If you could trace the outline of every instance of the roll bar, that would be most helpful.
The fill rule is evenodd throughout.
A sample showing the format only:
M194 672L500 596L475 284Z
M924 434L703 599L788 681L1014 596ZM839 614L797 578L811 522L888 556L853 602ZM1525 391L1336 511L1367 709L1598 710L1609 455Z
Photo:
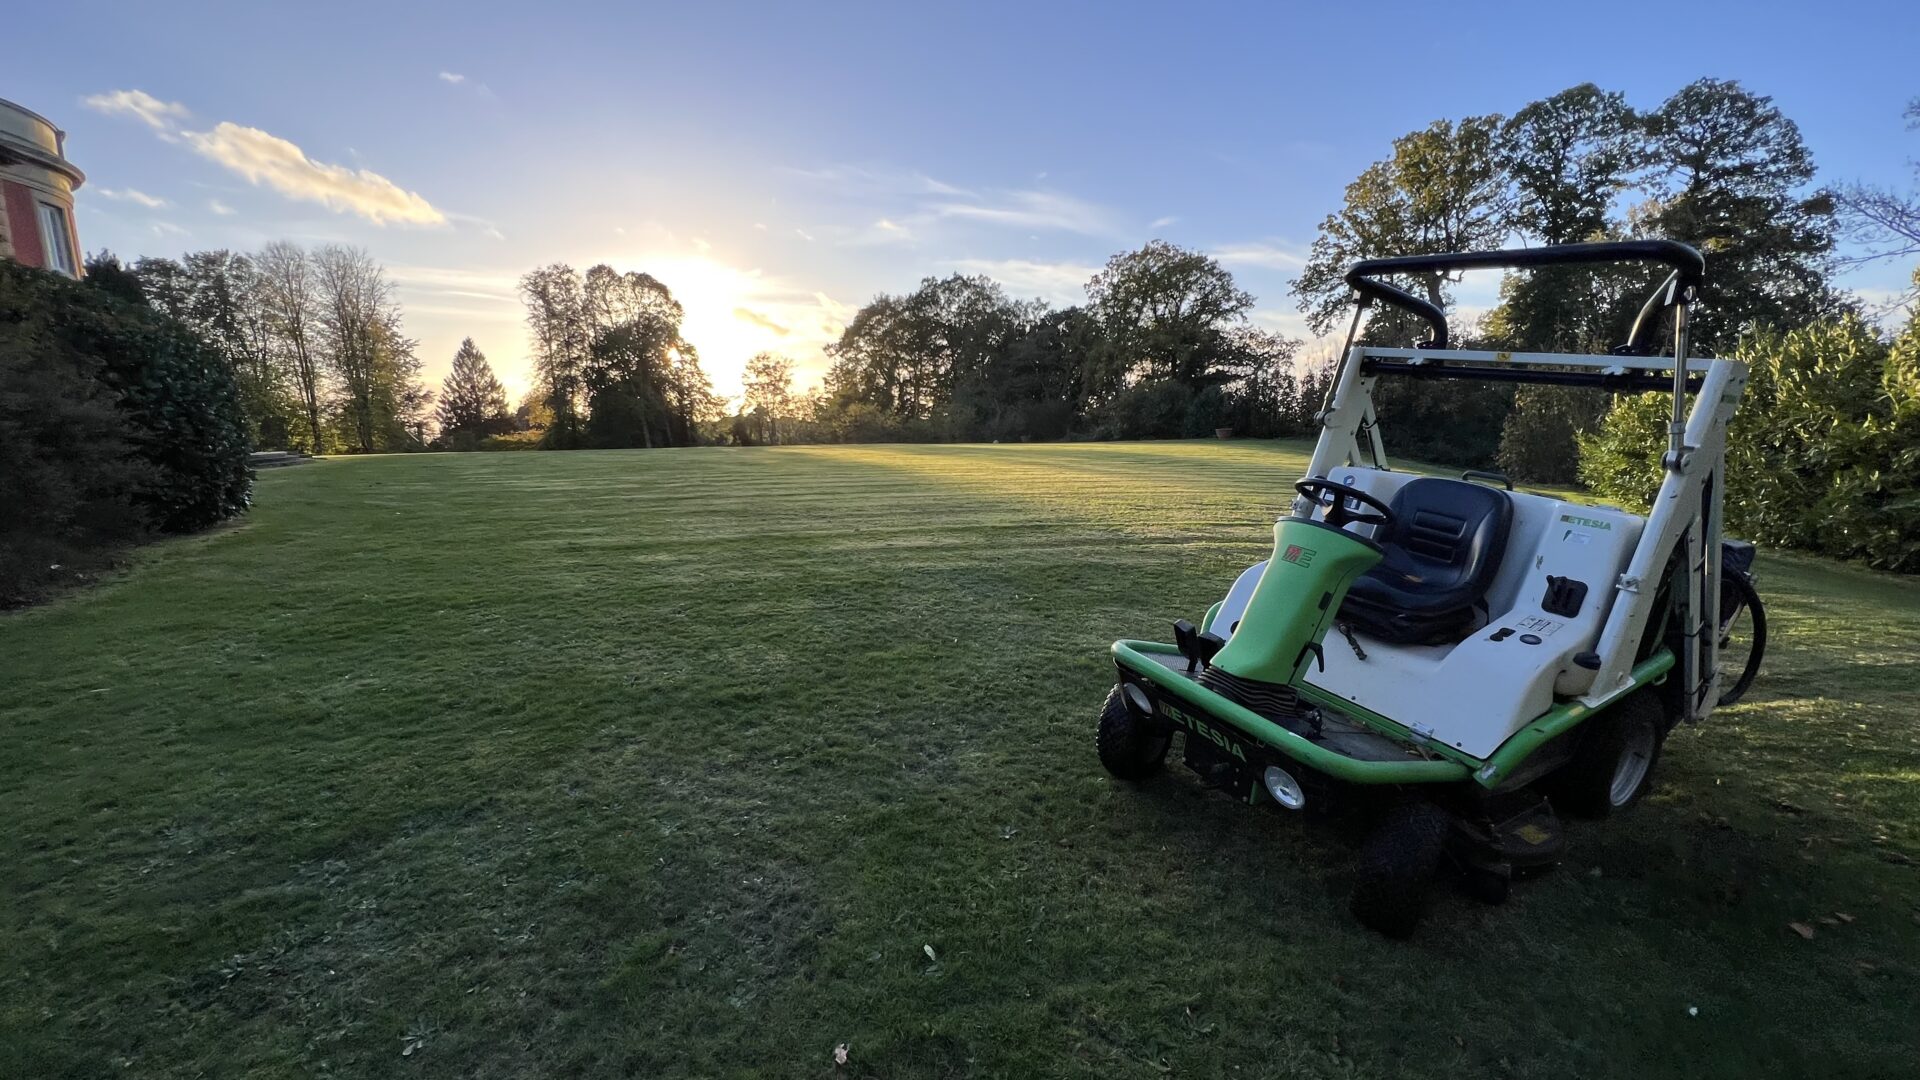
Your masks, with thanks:
M1450 338L1445 313L1437 305L1377 278L1392 273L1441 273L1467 269L1526 268L1575 264L1651 262L1672 267L1672 273L1644 306L1622 351L1637 352L1645 348L1658 313L1677 302L1685 302L1704 280L1705 262L1698 250L1672 240L1637 240L1574 244L1480 252L1400 256L1362 260L1350 268L1344 279L1360 296L1362 305L1377 299L1417 315L1432 328L1432 337L1421 347L1446 349Z

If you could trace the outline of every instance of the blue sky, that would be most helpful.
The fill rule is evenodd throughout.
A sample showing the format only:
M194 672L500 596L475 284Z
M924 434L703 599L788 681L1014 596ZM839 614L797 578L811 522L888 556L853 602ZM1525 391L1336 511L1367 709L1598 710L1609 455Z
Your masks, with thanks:
M1216 253L1258 298L1263 323L1299 332L1286 281L1347 182L1399 135L1438 118L1504 111L1589 79L1647 108L1700 75L1739 79L1798 121L1825 178L1907 184L1920 143L1899 115L1914 95L1920 5L1751 3L1624 7L1518 4L1323 5L969 4L106 4L76 0L35 11L34 49L11 48L0 94L47 115L69 132L68 155L89 174L77 215L83 246L133 256L288 239L362 244L389 267L435 382L463 336L472 335L516 392L526 385L525 337L513 279L549 261L649 270L688 305L688 331L721 392L734 393L743 361L761 347L794 355L809 382L824 366L818 348L868 298L955 270L991 272L1017 294L1073 302L1087 275L1110 255L1156 237ZM1911 268L1882 266L1848 276L1862 290L1897 290Z

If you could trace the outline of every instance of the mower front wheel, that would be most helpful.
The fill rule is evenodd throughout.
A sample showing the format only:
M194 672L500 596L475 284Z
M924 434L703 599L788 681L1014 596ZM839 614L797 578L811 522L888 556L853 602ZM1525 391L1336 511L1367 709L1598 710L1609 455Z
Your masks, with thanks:
M1121 686L1116 685L1109 693L1101 711L1096 734L1096 746L1101 765L1117 779L1136 782L1146 779L1161 770L1171 742L1171 732L1156 736L1149 728L1149 721L1130 708Z
M1452 822L1448 812L1424 799L1411 799L1393 809L1363 844L1359 857L1359 872L1350 897L1350 911L1361 923L1389 937L1404 938L1410 936L1424 912L1444 853Z
M1576 817L1600 819L1633 806L1649 791L1666 732L1665 713L1656 690L1639 689L1588 723L1572 759L1549 779L1551 800L1556 808Z

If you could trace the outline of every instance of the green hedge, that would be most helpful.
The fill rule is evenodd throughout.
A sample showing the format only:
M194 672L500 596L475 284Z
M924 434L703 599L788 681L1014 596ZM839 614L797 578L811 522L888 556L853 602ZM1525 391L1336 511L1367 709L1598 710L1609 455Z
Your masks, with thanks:
M1863 321L1851 317L1784 333L1765 331L1748 334L1737 353L1752 366L1749 388L1729 432L1726 508L1728 531L1773 546L1792 547L1902 572L1920 572L1920 320L1913 321L1889 344ZM1664 394L1619 399L1595 434L1581 438L1580 478L1599 495L1644 508L1658 487L1668 405Z
M0 507L0 602L19 602L59 575L53 563L139 540L151 532L183 532L205 527L246 510L251 490L249 451L233 378L210 349L185 327L119 292L0 260Z

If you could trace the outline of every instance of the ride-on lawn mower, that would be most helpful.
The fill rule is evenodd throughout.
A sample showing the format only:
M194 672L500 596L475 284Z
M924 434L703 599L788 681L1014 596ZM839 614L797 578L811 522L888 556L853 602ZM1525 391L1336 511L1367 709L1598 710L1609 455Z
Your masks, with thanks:
M1633 805L1646 792L1668 731L1744 694L1764 650L1764 616L1749 576L1752 546L1721 541L1724 438L1748 377L1740 361L1688 359L1688 312L1705 267L1697 251L1673 241L1635 241L1363 260L1346 274L1358 305L1320 420L1321 434L1290 514L1276 523L1273 557L1244 571L1198 626L1178 620L1172 644L1121 639L1111 647L1119 677L1098 720L1097 747L1102 764L1119 779L1139 782L1159 770L1177 734L1189 767L1236 797L1298 811L1312 802L1371 801L1382 815L1362 849L1350 907L1363 923L1396 937L1411 933L1441 868L1456 869L1473 895L1499 903L1514 873L1553 864L1564 847L1558 814L1600 818ZM1647 516L1514 490L1500 474L1471 472L1456 480L1389 470L1371 395L1380 379L1466 379L1672 393L1672 415L1660 489ZM1390 275L1618 262L1660 263L1672 271L1641 311L1627 342L1610 356L1451 350L1441 309L1383 279ZM1354 346L1365 312L1379 302L1416 314L1432 331L1428 340L1410 348ZM1674 355L1655 356L1654 328L1670 313Z

